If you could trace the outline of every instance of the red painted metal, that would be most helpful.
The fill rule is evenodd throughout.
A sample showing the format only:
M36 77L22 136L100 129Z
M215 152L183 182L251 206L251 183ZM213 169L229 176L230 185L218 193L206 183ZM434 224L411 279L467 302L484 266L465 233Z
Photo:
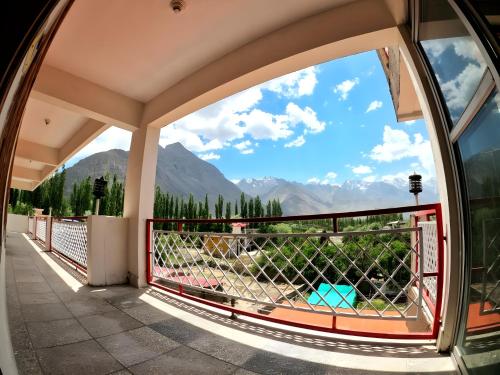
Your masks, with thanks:
M420 333L416 332L411 334L397 333L380 333L361 331L354 331L335 328L336 329L289 321L284 320L257 313L250 312L242 310L191 295L182 293L176 290L155 282L154 281L149 284L167 292L193 301L233 313L275 323L311 330L354 336L393 339L431 339L433 338L431 334L426 332Z
M437 338L441 322L442 295L444 272L444 235L443 230L442 211L440 205L436 205L435 210L436 214L437 234L438 245L437 264L438 270L437 281L436 302L436 306L434 316L434 322L432 330L432 337Z
M147 218L146 223L146 263L147 267L146 272L146 279L148 283L152 283L152 274L151 269L152 265L151 260L152 255L151 244L151 240L152 220Z
M57 249L52 248L50 251L64 261L71 264L73 266L77 269L79 270L86 275L87 273L87 268L74 261L65 255L56 250Z
M157 218L151 219L155 222L162 223L180 223L184 224L221 223L254 223L277 222L302 221L327 219L357 217L361 217L375 215L379 215L395 213L405 213L426 210L432 210L441 205L434 203L436 204L430 204L414 206L405 206L393 208L366 210L361 211L343 212L332 213L313 215L292 216L272 217L248 218L222 219L171 219Z
M178 285L179 291L156 282L152 278L150 261L147 262L148 284L172 294L203 304L236 314L281 324L312 330L355 336L389 339L436 339L439 331L442 302L444 241L441 204L428 204L426 205L401 207L385 209L335 213L316 215L277 217L255 218L221 219L201 219L197 220L179 219L147 219L147 243L148 255L151 251L151 223L158 222L178 223L182 231L182 224L217 223L238 223L245 222L250 223L273 222L302 221L308 220L329 219L334 223L340 218L388 214L393 213L416 212L419 216L436 214L438 249L437 259L438 269L436 273L426 273L425 276L437 276L437 288L436 305L434 309L434 320L431 332L422 332L406 333L357 331L338 329L336 325L336 316L332 315L332 327L330 328L283 320L265 315L242 310L198 297L185 293L182 285ZM430 302L429 297L424 293L424 299Z

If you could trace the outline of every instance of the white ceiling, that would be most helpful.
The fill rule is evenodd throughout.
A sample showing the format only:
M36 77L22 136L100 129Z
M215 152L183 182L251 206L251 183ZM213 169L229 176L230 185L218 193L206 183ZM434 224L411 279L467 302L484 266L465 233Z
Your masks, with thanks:
M27 104L20 133L20 138L22 139L54 148L60 148L78 131L88 118L74 112L69 111L65 109L30 97ZM50 121L47 126L45 122L46 118Z
M45 63L78 76L135 99L146 102L191 73L235 49L263 35L300 19L354 1L348 0L188 0L186 9L178 14L173 13L167 0L77 0L64 21L47 55Z

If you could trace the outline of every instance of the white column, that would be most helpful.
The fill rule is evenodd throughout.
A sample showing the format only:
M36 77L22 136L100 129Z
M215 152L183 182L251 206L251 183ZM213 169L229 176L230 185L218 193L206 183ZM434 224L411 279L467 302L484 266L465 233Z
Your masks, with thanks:
M91 215L87 218L87 276L89 285L94 286L101 286L121 284L126 283L128 269L127 265L128 243L127 233L129 232L128 223L127 219L116 217Z
M158 143L160 135L160 129L156 128L146 127L137 130L133 133L129 155L125 185L124 217L128 219L128 274L130 284L138 287L142 287L146 285L146 249L145 247L146 235L145 227L147 218L152 218L153 214L154 200L154 192L156 172Z

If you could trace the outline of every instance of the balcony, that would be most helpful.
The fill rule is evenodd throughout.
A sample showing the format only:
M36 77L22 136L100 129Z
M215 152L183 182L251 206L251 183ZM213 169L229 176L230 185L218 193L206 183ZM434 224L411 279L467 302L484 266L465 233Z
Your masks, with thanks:
M28 234L10 232L7 244L7 283L9 318L18 367L21 373L109 373L126 369L133 373L316 373L410 372L455 373L451 357L437 354L434 344L441 280L440 235L436 230L440 217L439 205L420 207L412 217L412 225L363 231L342 231L342 218L406 211L401 209L323 215L312 217L291 217L237 220L248 225L246 233L227 233L230 222L219 220L202 221L151 219L147 221L147 288L137 289L127 285L93 287L88 285L95 252L87 250L93 239L92 218L67 218L33 217L25 220ZM294 223L295 233L265 233L271 222ZM332 224L329 232L305 232L296 228L311 222Z

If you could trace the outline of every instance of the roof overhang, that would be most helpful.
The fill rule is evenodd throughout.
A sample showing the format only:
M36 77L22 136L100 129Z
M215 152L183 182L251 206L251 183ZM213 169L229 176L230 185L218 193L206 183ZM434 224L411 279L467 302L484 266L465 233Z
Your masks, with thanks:
M170 10L168 1L154 0L139 4L134 0L87 0L75 2L51 45L27 104L14 161L12 187L32 190L82 148L110 126L116 126L132 131L144 126L163 127L190 113L240 91L273 78L316 64L361 52L397 45L399 41L398 25L405 22L407 15L407 0L287 0L287 6L265 0L243 1L225 0L188 2L185 12L176 15ZM399 93L402 98L407 89L401 82ZM406 102L399 99L399 109ZM410 108L403 113L411 114Z

